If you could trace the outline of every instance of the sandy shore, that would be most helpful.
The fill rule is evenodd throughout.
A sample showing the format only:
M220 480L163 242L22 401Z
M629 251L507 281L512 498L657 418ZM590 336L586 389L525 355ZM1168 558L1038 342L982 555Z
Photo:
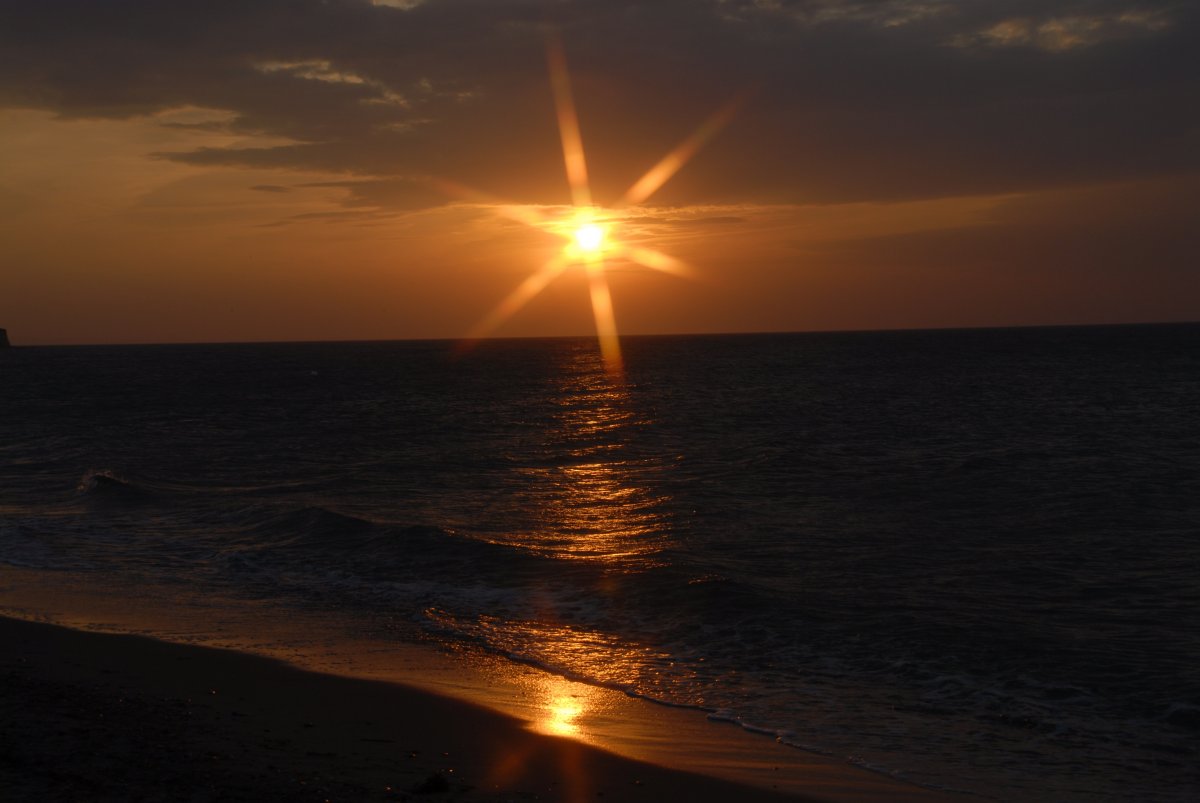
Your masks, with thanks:
M572 740L529 732L521 722L490 710L394 684L301 671L281 662L230 651L171 644L137 636L97 634L0 617L0 800L292 801L459 800L484 801L790 801L806 799L624 759ZM857 775L849 778L814 777L814 789L840 788L839 799L932 799L922 790Z

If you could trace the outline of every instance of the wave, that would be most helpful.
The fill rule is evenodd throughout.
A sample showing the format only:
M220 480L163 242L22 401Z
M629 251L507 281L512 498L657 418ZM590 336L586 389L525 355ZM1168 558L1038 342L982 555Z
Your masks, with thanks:
M153 501L156 494L147 487L120 476L111 470L91 470L84 474L76 488L77 494L91 501L112 502L127 504L139 504Z
M259 508L253 508L243 513L248 514L245 528L248 532L266 539L260 542L264 547L278 546L284 544L322 546L336 542L343 545L349 542L361 541L374 530L378 529L378 523L364 517L359 517L318 506L307 506L296 509L286 510L273 510L264 514Z
M462 535L448 528L421 523L401 523L369 518L317 505L282 510L256 505L228 514L215 558L241 580L265 583L263 591L269 591L271 583L278 582L290 592L308 596L349 595L354 602L390 606L397 610L424 604L428 596L424 591L414 597L413 590L439 588L441 594L455 595L495 585L497 577L532 577L544 573L551 559Z

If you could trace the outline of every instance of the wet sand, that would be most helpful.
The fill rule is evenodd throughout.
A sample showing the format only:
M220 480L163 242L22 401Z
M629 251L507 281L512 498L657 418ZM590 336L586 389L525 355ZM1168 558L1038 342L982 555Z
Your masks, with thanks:
M533 733L519 720L473 705L395 684L304 671L275 660L230 651L168 643L138 636L99 634L0 617L0 800L368 801L387 800L548 801L774 801L814 799L865 800L933 799L939 796L849 767L814 764L813 789L821 792L805 798L655 766L614 755L569 739Z

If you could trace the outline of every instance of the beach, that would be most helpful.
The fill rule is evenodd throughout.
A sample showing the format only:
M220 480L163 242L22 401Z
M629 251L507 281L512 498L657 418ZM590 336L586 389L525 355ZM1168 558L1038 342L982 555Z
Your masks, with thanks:
M754 799L773 792L836 801L958 794L1001 800L1195 800L1196 666L1196 406L1194 325L989 331L627 338L625 379L609 376L591 339L488 342L464 360L445 342L13 348L5 357L7 411L0 436L0 616L72 628L3 657L11 672L6 767L31 788L17 799L125 798L124 767L147 800L226 783L218 798L259 797L325 789L330 800L441 788L443 795L632 799ZM668 782L647 764L757 788L753 795L680 774Z
M167 643L139 636L100 634L0 617L0 638L8 647L0 661L0 797L6 800L372 801L401 800L557 801L614 800L640 801L936 800L943 796L814 758L811 783L819 794L798 796L677 771L616 756L571 739L533 733L517 720L477 706L395 684L303 671L278 661L231 651Z

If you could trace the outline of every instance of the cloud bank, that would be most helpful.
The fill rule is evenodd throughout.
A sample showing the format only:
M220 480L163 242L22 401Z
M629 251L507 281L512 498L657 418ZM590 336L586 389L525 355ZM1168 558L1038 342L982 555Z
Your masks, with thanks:
M105 0L5 0L0 9L0 106L46 109L67 118L129 118L178 109L208 109L211 118L177 125L215 126L247 138L237 145L162 152L160 158L192 164L276 168L344 174L353 201L398 209L427 207L440 201L425 181L431 177L461 182L514 201L556 203L566 200L544 53L548 33L561 37L568 56L598 199L611 200L730 97L750 89L754 95L725 132L653 199L662 204L811 203L881 201L1009 192L1179 175L1200 169L1200 12L1193 3L1126 0L960 0L426 0L422 2L351 0Z

